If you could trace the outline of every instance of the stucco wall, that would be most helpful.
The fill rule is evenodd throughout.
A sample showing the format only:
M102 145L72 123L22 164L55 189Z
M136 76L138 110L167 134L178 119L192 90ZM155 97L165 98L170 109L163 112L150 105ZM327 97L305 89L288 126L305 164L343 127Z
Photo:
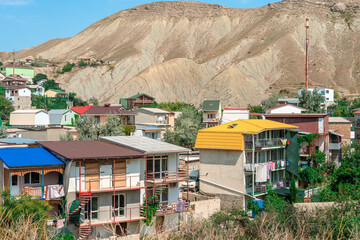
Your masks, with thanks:
M135 110L136 116L135 115L136 123L156 123L157 117L155 114L150 113L146 112L146 113L142 111L144 110L139 109L137 109Z
M37 112L35 115L34 125L40 126L49 125L49 117L48 113L40 111L41 112Z
M245 193L245 176L244 171L245 155L242 151L224 150L214 150L200 149L200 179L208 180L213 183L217 184L240 191ZM208 193L212 193L233 194L233 193L221 187L206 183L202 181L200 183L200 190Z

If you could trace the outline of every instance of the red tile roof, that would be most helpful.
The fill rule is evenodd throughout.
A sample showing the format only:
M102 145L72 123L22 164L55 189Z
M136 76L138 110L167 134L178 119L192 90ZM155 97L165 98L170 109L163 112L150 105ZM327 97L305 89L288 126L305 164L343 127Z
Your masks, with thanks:
M132 158L143 157L145 154L130 148L100 141L45 141L43 142L37 142L42 146L50 151L54 152L68 159L93 159L128 158Z
M353 113L355 114L360 114L360 110L355 112Z
M112 106L106 107L102 107L94 106L96 107L92 107L85 112L84 114L87 115L104 115L108 114L125 115L135 115L135 113L131 111L123 110L123 108L121 107L116 106L110 107Z
M76 106L71 108L71 110L75 111L76 112L81 115L86 112L89 108L94 107L96 106L94 105L89 105L85 106Z

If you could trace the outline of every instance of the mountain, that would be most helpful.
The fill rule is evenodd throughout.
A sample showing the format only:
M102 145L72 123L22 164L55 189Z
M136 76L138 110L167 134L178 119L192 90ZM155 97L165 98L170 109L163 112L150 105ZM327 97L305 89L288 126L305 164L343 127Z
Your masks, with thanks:
M118 103L120 97L126 97L139 92L145 92L155 97L159 101L182 101L199 105L203 99L221 99L226 106L239 107L258 103L272 92L284 89L293 94L299 88L304 87L305 71L305 19L310 18L310 87L324 86L334 88L341 95L359 94L360 66L360 2L355 0L342 1L346 9L344 13L331 11L332 6L340 1L320 0L286 0L255 9L237 9L204 3L183 1L177 2L155 2L118 12L95 23L71 38L55 39L31 48L22 50L17 53L17 58L25 58L29 56L41 57L56 62L72 61L80 57L94 57L98 59L113 61L113 65L82 68L59 76L58 80L67 91L75 92L85 99L96 97L102 102Z

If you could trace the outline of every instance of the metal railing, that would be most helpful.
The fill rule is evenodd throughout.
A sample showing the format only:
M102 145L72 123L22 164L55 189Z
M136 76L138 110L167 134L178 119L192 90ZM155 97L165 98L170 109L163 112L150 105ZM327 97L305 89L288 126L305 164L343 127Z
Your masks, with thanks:
M255 148L259 147L261 148L274 147L278 147L283 146L283 139L279 138L271 138L269 139L259 139L255 141ZM245 141L245 149L252 149L253 147L253 141L249 140L251 141Z
M112 174L112 175L101 177L94 179L85 180L81 180L82 184L85 188L81 187L86 191L91 191L89 192L100 191L104 191L108 190L111 191L115 190L134 189L145 188L145 175L143 174L132 175L124 174Z
M202 121L208 123L215 122L219 122L219 118L206 118Z
M155 181L172 182L170 181L183 181L187 179L188 177L188 171L185 169L180 169L177 171L166 171L150 173L148 171L146 178L146 180Z
M273 160L262 163L254 163L256 164L249 163L245 164L245 171L248 172L256 172L256 167L260 164L267 164L272 163L273 165L270 169L270 171L276 171L282 169L286 167L286 160L282 160L284 159L280 160ZM279 163L280 161L280 165Z

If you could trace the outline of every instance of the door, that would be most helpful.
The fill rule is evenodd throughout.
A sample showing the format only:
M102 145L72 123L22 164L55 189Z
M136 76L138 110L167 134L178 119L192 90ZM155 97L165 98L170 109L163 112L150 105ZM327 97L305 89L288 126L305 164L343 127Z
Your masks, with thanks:
M113 176L112 169L112 165L103 165L101 166L100 167L100 176L101 180L100 181L100 185L101 189L111 188L112 186L112 174Z
M117 217L122 217L126 215L125 210L125 205L126 199L125 194L118 194L114 196L116 197L112 197L113 214Z
M116 227L116 235L119 236L126 236L127 234L127 224L126 222L124 223L119 223Z
M11 195L14 196L19 196L20 194L20 177L17 175L13 175L11 178Z
M114 185L116 188L125 187L126 187L126 160L117 160L115 163L115 167L114 172L115 176L114 178L115 180Z
M149 177L152 178L159 179L164 178L166 177L167 167L167 156L150 156L148 157L147 158L147 173L149 173Z
M85 163L85 171L86 189L89 190L99 189L99 163Z
M91 197L91 199L85 206L84 212L84 216L85 220L90 220L90 216L92 221L93 220L99 219L98 218L99 200L100 199L96 196L93 196L95 197Z

